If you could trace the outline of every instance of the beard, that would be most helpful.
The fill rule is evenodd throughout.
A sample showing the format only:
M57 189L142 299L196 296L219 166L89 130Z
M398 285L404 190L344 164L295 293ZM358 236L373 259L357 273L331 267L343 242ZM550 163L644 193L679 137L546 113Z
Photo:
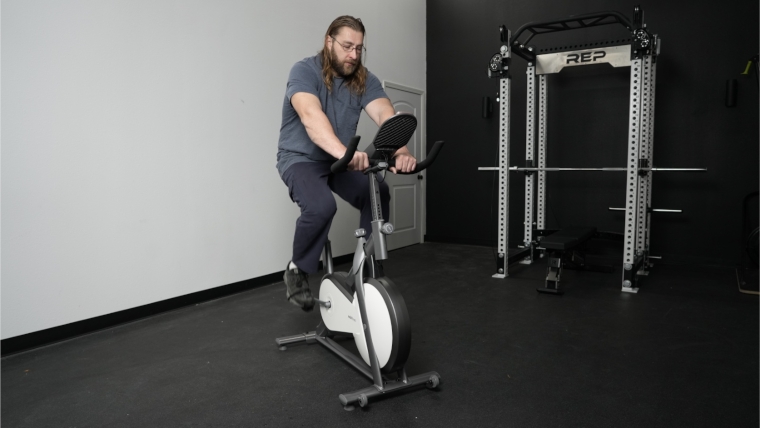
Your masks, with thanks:
M357 70L360 63L360 59L358 58L352 63L350 59L346 58L342 63L340 62L333 46L331 49L330 64L331 68L341 77L346 78L351 77L355 72Z

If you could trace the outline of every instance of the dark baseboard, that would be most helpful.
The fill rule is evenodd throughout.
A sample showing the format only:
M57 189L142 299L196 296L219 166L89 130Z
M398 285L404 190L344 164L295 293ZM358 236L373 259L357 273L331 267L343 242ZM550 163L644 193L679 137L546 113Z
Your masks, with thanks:
M285 272L281 271L267 275L213 288L141 306L64 325L5 339L0 342L0 352L2 357L67 340L80 336L170 311L250 290L255 288L280 282ZM351 262L354 254L350 254L334 258L334 265Z

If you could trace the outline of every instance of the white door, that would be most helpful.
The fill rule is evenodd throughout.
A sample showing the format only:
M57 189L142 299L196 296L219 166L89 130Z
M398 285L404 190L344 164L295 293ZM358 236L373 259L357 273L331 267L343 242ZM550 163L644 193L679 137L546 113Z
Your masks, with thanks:
M424 232L424 216L423 191L424 187L423 172L419 174L407 175L386 174L386 181L389 185L391 198L390 205L390 222L394 225L395 232L387 238L388 249L391 250L423 242ZM423 91L385 81L384 86L385 90L391 101L396 112L412 113L418 120L417 130L406 146L415 157L420 162L425 156L424 137L424 130Z

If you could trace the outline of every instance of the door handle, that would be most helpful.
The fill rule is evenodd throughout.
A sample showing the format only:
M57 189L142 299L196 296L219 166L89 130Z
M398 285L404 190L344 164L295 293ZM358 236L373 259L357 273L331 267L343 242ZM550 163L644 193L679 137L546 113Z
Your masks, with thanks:
M423 174L422 176L421 174L417 176L418 180L422 180L423 178Z

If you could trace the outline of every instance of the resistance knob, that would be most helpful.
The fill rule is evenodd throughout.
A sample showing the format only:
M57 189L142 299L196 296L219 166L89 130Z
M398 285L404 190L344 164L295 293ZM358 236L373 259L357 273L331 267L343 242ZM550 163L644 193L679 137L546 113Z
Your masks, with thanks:
M393 225L390 223L385 223L381 228L381 233L382 233L386 235L390 235L393 233L394 229Z

